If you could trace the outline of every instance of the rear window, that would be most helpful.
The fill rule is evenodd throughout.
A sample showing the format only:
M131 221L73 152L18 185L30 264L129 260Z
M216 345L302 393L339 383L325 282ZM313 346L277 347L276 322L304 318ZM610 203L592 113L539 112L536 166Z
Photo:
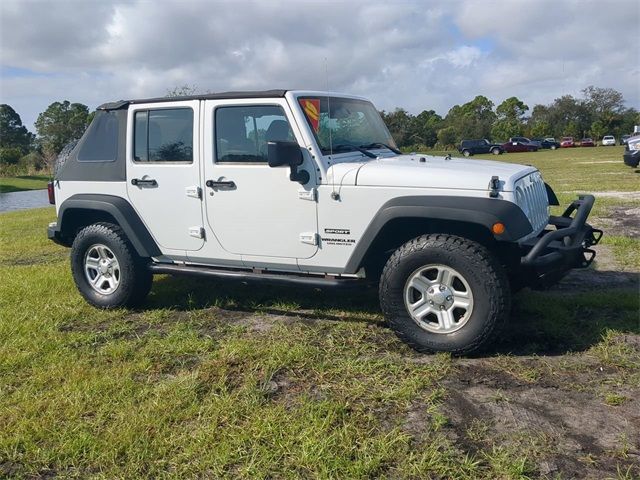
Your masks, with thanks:
M193 110L189 108L176 108L174 109L163 109L136 111L134 121L134 161L141 162L193 162Z
M77 156L79 162L112 162L116 160L118 145L118 121L115 112L107 111L99 111L88 128Z

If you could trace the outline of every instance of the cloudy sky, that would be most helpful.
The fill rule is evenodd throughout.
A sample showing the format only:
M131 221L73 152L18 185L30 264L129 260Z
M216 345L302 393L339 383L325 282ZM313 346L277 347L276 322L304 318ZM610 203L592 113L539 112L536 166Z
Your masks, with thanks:
M577 95L587 85L615 88L623 93L628 106L640 107L640 3L636 0L504 0L384 1L305 1L219 2L187 0L121 1L48 1L4 0L0 5L0 103L12 104L30 129L39 113L53 101L66 99L87 104L91 109L107 100L165 95L169 89L187 84L204 91L287 88L332 90L369 96L379 108L388 110L401 106L414 113L431 108L444 115L452 105L465 102L482 93L497 103L514 94L529 104L546 103L563 94Z

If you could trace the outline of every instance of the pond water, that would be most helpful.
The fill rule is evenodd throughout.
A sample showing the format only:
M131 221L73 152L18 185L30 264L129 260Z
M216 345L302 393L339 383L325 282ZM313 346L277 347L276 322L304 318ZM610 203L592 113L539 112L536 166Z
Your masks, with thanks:
M48 199L48 194L46 189L42 190L36 190L4 193L0 193L0 212L15 211L50 206Z

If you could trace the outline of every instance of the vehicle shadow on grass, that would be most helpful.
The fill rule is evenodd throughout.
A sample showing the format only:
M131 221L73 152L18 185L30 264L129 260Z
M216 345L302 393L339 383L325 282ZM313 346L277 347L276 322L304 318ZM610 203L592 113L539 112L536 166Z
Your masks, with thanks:
M379 307L376 287L364 285L323 289L297 285L279 286L236 280L217 280L205 278L175 277L167 276L154 279L152 294L142 307L146 309L158 309L191 310L217 307L224 310L237 311L252 314L266 314L297 317L312 320L328 320L353 321L378 324L383 321Z
M598 272L598 281L577 286L570 280L547 292L525 290L514 295L510 319L497 340L482 356L487 357L506 354L516 356L545 355L559 355L586 350L598 343L609 330L640 336L638 285L638 274L633 272L604 272ZM143 306L144 310L167 309L186 311L217 307L223 312L283 316L309 321L328 321L356 322L386 326L379 308L376 286L319 289L303 286L274 286L235 280L218 281L213 279L163 276L155 280L152 293Z

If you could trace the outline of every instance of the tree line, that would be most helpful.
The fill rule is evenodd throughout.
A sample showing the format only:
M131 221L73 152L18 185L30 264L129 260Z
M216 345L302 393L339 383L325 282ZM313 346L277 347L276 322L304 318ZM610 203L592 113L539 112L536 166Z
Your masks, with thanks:
M391 112L382 111L381 115L399 147L418 149L452 148L463 139L485 138L499 143L513 136L544 137L572 136L578 138L589 136L598 139L607 134L618 136L633 132L634 125L640 125L640 114L636 109L625 107L623 95L614 89L590 86L584 89L580 98L564 95L547 105L537 104L532 109L517 97L507 98L497 106L487 97L479 95L465 104L453 106L444 117L431 110L425 110L414 116L401 107ZM64 101L51 103L44 112L39 114L35 123L36 134L28 131L17 112L8 104L0 104L0 175L12 175L43 170L50 170L58 154L67 143L80 138L95 114L85 104ZM174 96L178 94L175 88L167 96Z
M21 116L9 105L0 103L0 175L13 175L46 171L50 171L58 154L67 143L80 138L93 118L95 112L91 112L86 105L79 103L71 103L67 100L60 102L54 102L43 112L39 114L35 123L36 135L29 131L22 123Z
M556 137L571 136L575 138L590 137L597 139L609 134L618 136L631 133L636 125L640 125L640 114L635 108L626 108L623 95L614 89L590 86L582 90L580 99L570 95L564 95L547 105L537 104L532 109L517 97L507 98L497 106L487 97L479 95L469 102L453 106L443 118L432 110L426 110L414 116L401 108L388 112L381 112L384 120L399 147L432 148L452 148L463 139L488 139L495 142L503 142L514 136L539 137Z

